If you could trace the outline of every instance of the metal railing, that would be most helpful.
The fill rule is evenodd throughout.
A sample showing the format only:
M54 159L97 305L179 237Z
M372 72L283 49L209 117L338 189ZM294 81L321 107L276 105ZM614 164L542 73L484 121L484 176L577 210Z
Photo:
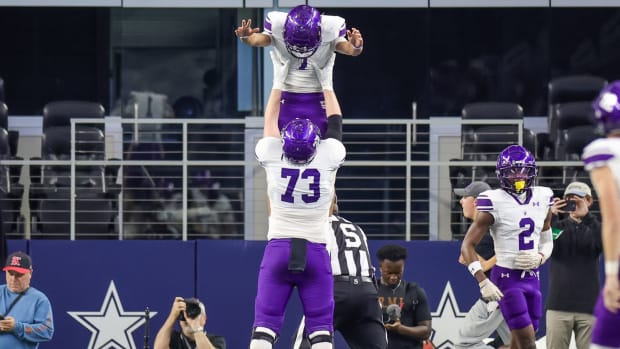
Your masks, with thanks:
M82 239L88 238L139 239L192 239L201 238L264 239L266 235L266 184L263 171L254 159L254 144L262 135L262 118L230 119L136 119L106 118L102 119L73 119L71 123L71 151L68 159L42 154L42 160L5 160L4 165L20 165L42 170L40 175L25 182L23 213L27 222L23 231L11 231L9 237ZM495 161L463 160L463 150L459 124L438 118L433 120L377 119L345 119L344 142L347 149L347 160L339 171L336 184L341 214L362 226L370 238L448 240L462 237L467 226L452 190L475 180L488 180L493 186ZM541 169L539 183L551 186L560 195L566 182L576 178L587 181L580 161L538 162ZM523 140L522 120L492 120L485 123L517 125L517 131L513 136ZM102 129L103 139L85 140L80 133L91 127ZM98 148L87 142L104 142Z

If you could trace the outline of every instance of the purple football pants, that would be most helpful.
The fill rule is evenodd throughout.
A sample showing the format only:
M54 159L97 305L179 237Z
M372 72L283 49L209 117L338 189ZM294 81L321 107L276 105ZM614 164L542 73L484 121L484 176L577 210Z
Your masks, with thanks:
M280 111L278 121L279 130L282 130L288 123L296 118L309 119L317 126L318 126L321 132L321 138L324 138L327 130L327 119L325 107L324 97L322 92L312 93L295 93L283 91L281 95Z
M323 330L333 332L333 316L334 310L333 281L330 259L325 244L307 242L306 268L303 272L294 273L288 270L291 243L291 239L274 239L269 241L265 249L259 272L257 293L255 303L255 317L253 327L266 327L279 334L284 320L285 309L294 287L297 286L306 319L307 333Z
M515 270L501 267L496 265L492 268L491 275L491 279L502 292L504 296L499 302L499 306L508 326L512 330L525 328L531 324L536 332L538 328L542 312L542 295L540 289L538 270L529 271Z
M604 303L602 293L601 291L593 312L596 319L592 333L592 343L602 346L616 348L620 348L620 312L616 313L617 314L612 313L604 307ZM618 276L620 279L620 274Z

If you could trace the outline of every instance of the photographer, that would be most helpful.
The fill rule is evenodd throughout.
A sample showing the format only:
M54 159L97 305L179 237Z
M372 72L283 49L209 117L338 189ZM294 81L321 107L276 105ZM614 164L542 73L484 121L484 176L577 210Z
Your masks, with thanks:
M555 198L551 210L553 216L552 223L554 242L553 252L550 258L550 266L549 293L547 299L546 321L547 325L546 342L547 348L560 349L568 349L571 339L571 335L574 330L576 345L578 349L584 349L589 348L594 320L592 313L598 294L600 285L599 274L599 257L602 251L601 228L600 220L588 210L593 202L590 186L581 182L572 182L565 189L563 199ZM559 215L567 215L562 220Z
M180 297L176 297L173 303L172 308L168 317L157 334L154 345L154 349L226 349L225 339L223 337L206 333L204 327L206 323L207 317L204 304L197 299L193 298L185 299ZM181 331L174 330L174 324L178 319Z

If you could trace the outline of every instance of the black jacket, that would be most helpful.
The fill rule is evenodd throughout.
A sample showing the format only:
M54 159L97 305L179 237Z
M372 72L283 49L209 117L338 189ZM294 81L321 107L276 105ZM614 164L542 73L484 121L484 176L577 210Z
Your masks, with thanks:
M599 261L602 250L601 225L598 219L592 213L588 213L579 223L568 217L564 219L552 222L552 228L564 230L555 241L550 261L550 275L547 302L547 309L553 310L591 314L599 292L600 284L600 270Z

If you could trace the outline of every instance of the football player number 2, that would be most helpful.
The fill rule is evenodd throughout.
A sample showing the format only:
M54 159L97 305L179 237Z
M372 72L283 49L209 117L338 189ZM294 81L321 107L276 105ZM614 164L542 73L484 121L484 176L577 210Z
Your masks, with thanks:
M309 168L302 171L300 169L282 168L281 174L281 178L289 178L289 179L286 191L281 196L282 201L294 204L295 198L293 194L301 174L301 179L311 179L307 181L309 194L306 193L301 195L301 200L305 203L312 203L318 201L320 197L320 172L316 169Z
M533 220L529 217L525 217L519 221L519 225L522 230L519 236L519 250L529 250L534 248L534 242L531 236L534 230L535 224Z

